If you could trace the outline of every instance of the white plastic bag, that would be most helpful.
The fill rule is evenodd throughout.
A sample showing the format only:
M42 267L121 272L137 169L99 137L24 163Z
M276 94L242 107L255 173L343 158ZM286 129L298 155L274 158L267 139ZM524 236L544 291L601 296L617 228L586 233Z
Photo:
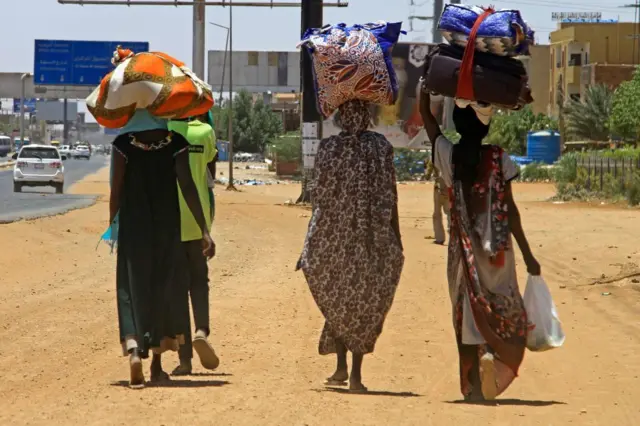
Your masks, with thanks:
M564 342L565 338L558 315L549 290L544 280L541 276L530 276L528 278L523 299L528 318L535 328L528 333L526 346L529 350L537 352L545 351L562 346Z

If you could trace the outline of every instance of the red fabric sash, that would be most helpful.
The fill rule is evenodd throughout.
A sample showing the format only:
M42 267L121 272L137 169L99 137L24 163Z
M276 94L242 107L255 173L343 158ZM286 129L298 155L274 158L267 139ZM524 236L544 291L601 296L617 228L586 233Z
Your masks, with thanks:
M484 13L477 18L468 37L459 73L456 97L472 101L476 100L475 97L473 85L473 74L474 56L477 33L482 22L490 15L494 13L494 9L490 7L485 9Z

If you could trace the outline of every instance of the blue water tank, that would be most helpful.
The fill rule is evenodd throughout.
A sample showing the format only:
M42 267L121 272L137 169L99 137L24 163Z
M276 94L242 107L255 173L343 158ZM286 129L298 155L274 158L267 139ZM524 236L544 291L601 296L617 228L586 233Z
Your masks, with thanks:
M543 130L544 131L529 132L527 136L527 157L533 161L548 164L552 164L557 161L561 154L561 140L560 135L557 131Z
M217 141L218 156L218 160L224 162L229 161L229 142L227 141Z

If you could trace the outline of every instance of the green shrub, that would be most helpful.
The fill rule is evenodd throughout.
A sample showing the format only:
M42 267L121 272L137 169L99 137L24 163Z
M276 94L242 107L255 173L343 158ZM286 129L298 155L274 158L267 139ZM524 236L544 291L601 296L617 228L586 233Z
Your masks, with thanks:
M284 162L302 162L302 147L300 135L293 134L291 135L287 135L276 138L271 141L272 149L272 153L277 161Z
M578 154L574 153L570 153L561 157L557 163L554 169L554 177L555 181L559 184L564 183L573 183L576 181L578 174L578 167L577 162L578 158Z
M627 183L626 196L627 200L631 206L635 206L640 205L640 172L636 171L629 179Z
M521 169L520 176L520 180L526 182L534 182L549 181L553 179L553 173L551 168L542 163L532 163L525 166Z

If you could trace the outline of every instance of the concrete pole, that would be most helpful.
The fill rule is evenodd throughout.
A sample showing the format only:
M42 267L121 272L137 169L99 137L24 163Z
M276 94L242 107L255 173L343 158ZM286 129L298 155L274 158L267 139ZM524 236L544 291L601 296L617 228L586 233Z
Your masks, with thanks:
M205 32L206 24L205 17L206 11L205 0L195 0L193 7L193 72L204 81L206 80L205 73Z
M233 158L234 152L233 145L234 141L233 132L233 60L233 25L232 4L232 0L229 0L229 39L228 37L229 45L228 51L229 59L229 109L228 118L229 160L229 182L226 190L236 190L234 183L233 170Z
M68 145L69 143L68 139L69 133L68 110L67 112L68 106L68 100L65 96L63 104L63 144Z
M439 20L443 10L443 0L434 0L433 21L433 26L432 37L433 43L439 44L442 43L442 34L438 30L438 26Z
M318 140L322 138L322 118L317 108L315 88L312 66L313 66L310 56L303 50L300 55L301 61L300 69L301 73L302 115L302 141L303 167L304 165L304 156L310 154L305 151L305 140L310 141ZM323 25L323 5L322 0L302 0L301 9L301 36L308 28L321 28ZM311 197L308 188L308 184L313 178L313 168L304 167L304 175L301 194L297 201L299 203L306 203L311 202Z
M24 141L25 133L25 122L24 124L25 116L25 108L26 84L26 80L31 77L31 73L24 73L21 77L21 89L20 112L20 144L22 145Z

